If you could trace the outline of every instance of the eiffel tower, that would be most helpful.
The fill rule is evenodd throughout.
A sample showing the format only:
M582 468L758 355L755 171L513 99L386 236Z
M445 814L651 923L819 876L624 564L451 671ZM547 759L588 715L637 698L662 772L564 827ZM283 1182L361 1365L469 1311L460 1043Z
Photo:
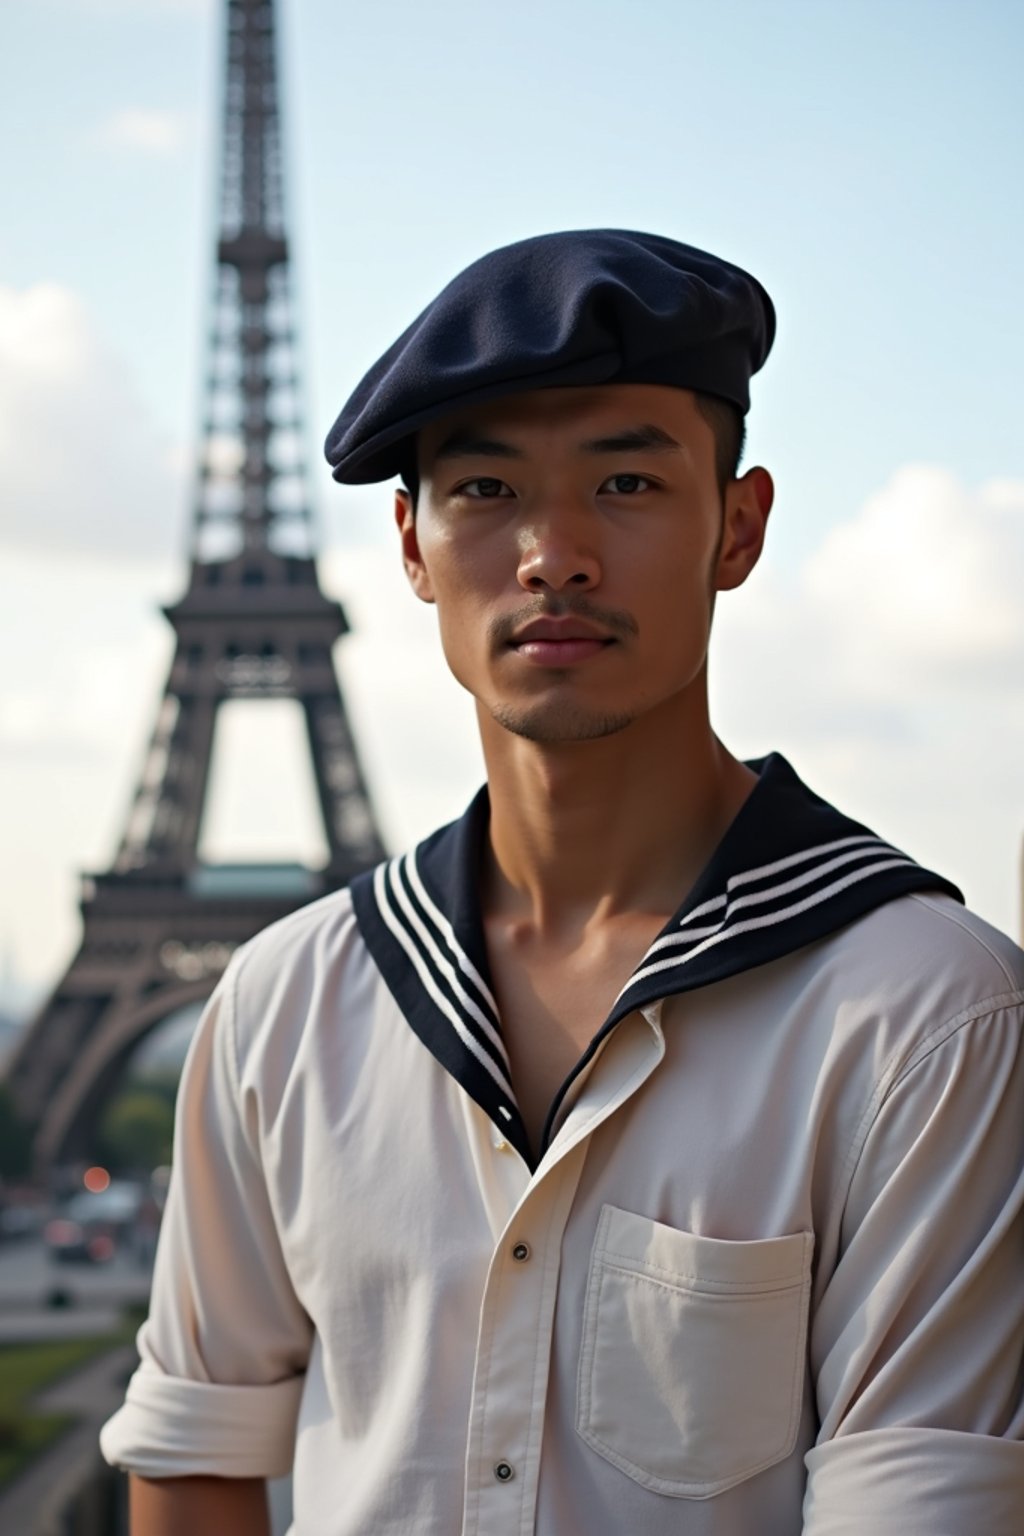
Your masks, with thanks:
M37 1168L43 1171L86 1154L95 1119L133 1050L150 1029L179 1009L207 998L235 947L285 912L345 883L384 854L332 662L332 644L348 629L342 608L321 591L313 556L313 529L302 469L301 395L286 232L272 0L227 0L226 84L216 271L187 591L166 613L177 642L146 760L112 868L82 880L82 943L55 991L28 1029L6 1072L14 1103L33 1130ZM325 867L203 864L198 854L217 712L228 700L295 699L304 714L328 856Z

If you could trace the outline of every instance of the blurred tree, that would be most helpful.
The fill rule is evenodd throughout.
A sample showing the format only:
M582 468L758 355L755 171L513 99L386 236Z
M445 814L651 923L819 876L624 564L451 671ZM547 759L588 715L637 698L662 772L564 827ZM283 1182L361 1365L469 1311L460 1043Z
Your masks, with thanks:
M173 1106L165 1095L147 1088L130 1087L118 1094L111 1102L104 1113L98 1129L96 1152L100 1160L114 1173L149 1172L159 1166L170 1162L173 1126Z

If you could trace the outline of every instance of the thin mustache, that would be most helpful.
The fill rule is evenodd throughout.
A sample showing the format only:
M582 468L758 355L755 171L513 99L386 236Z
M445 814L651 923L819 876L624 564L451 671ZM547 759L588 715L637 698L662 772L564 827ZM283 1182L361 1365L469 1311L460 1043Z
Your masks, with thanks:
M572 598L527 605L509 614L500 616L491 622L488 633L492 645L497 647L511 643L517 632L528 624L540 620L572 616L589 622L621 638L629 638L638 635L637 621L627 612L602 608L583 598Z

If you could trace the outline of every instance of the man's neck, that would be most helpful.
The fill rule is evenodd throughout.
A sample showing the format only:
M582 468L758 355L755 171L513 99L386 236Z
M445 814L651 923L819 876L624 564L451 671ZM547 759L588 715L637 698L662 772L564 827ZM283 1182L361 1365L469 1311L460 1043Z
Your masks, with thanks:
M512 736L489 720L481 724L491 803L491 822L483 885L485 916L520 923L549 938L633 913L665 920L687 894L756 781L756 776L723 748L706 722L699 730L645 717L622 731L598 740L549 746Z

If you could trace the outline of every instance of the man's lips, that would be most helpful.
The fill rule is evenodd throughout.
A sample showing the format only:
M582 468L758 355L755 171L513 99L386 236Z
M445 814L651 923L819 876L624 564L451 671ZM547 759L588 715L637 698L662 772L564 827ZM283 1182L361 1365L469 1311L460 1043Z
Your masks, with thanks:
M512 637L509 646L525 659L550 665L565 665L584 660L600 652L616 642L605 632L577 618L568 616L563 619L540 619L527 624Z

